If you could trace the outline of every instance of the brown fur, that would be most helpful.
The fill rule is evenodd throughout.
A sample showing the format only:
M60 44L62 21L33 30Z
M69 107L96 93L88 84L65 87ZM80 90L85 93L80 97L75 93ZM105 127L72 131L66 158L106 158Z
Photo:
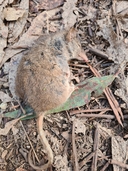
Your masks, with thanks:
M31 48L29 52L22 58L18 67L16 81L16 94L22 99L31 105L38 115L42 112L46 113L46 111L54 108L64 103L70 96L74 89L74 85L70 81L70 72L68 64L68 60L73 58L77 58L81 50L80 44L76 37L70 38L71 34L68 32L63 31L55 34L44 37L40 37L38 41L37 45ZM43 138L43 133L41 132L42 128L42 124L43 120L40 122L41 115L38 119L38 128L42 143L47 149L47 152L51 154L49 149L47 148L48 144L47 140ZM43 169L43 166L40 167L36 166L35 167L39 169ZM29 161L30 165L34 168L34 165ZM52 161L48 163L52 164Z

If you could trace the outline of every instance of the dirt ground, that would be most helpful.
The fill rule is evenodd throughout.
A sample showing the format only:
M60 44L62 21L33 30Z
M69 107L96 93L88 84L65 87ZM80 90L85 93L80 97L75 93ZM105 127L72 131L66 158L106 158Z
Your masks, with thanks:
M67 1L61 0L33 0L9 1L5 0L0 2L0 53L0 130L0 171L35 171L28 163L28 152L33 149L32 157L35 164L39 165L47 162L47 156L41 142L37 131L36 118L22 120L18 119L23 112L22 106L26 110L24 103L20 104L14 99L15 95L14 91L16 70L20 59L23 55L27 47L32 47L35 41L42 35L47 33L56 32L59 30L68 29L75 26L80 39L83 51L87 59L82 61L74 60L69 64L73 75L73 83L77 84L87 79L94 77L99 77L109 75L113 75L115 79L111 83L100 96L96 96L96 92L94 91L94 87L91 87L91 100L83 106L62 112L57 113L45 116L44 125L45 134L53 151L54 157L54 163L47 171L124 171L128 170L128 116L128 56L128 0L71 0ZM33 111L28 111L29 114Z

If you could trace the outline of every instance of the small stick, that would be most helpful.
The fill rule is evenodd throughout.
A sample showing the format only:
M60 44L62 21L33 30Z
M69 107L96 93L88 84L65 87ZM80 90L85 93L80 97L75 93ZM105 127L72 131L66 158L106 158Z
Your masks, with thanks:
M105 94L112 109L117 119L117 120L122 127L123 127L122 121L121 121L119 113L119 108L118 107L120 106L117 106L118 103L114 96L113 95L113 99L112 101L110 96L111 96L110 92L112 91L108 88L107 87L104 91ZM91 71L96 75L94 76L101 77L100 73L88 63L86 64L90 67ZM116 104L114 103L116 100L117 103Z
M105 53L102 51L97 49L90 45L89 47L89 51L92 52L92 53L97 55L103 58L103 59L107 59L107 60L111 61L113 60L109 60L108 56L109 57L106 53Z
M37 156L32 144L26 131L23 125L21 120L20 119L20 123L23 129L28 140L31 147L36 158L39 163L39 161L38 156ZM23 118L22 116L21 118Z
M82 167L84 165L94 156L95 152L92 152L92 153L88 155L85 159L80 162L80 167Z
M111 109L110 108L106 108L104 109L94 109L80 110L74 110L70 112L70 115L72 115L80 113L92 113L99 112L104 111L102 112L111 111Z
M95 155L94 153L92 164L91 171L97 171L97 163L98 153L99 139L99 130L98 125L97 125L95 133L94 142L93 151L95 151Z
M109 160L110 162L110 164L117 165L120 167L127 169L128 169L128 164L122 163L122 162L111 159Z
M76 64L69 64L69 66L81 67L86 68L90 68L86 65Z
M101 115L97 114L76 114L76 116L81 117L89 117L87 118L92 117L97 118L101 118L114 119L116 117L113 115L104 115L106 114L103 115L99 114Z
M105 171L107 167L108 167L110 163L108 162L107 162L100 171Z
M73 152L74 166L74 171L79 171L79 168L77 156L77 152L75 142L75 121L73 121L72 134L72 144Z

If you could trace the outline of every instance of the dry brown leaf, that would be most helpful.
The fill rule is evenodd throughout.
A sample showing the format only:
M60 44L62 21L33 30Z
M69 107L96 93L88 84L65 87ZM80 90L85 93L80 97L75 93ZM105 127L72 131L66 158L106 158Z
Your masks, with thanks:
M14 125L15 124L19 121L19 117L18 119L13 120L6 123L4 128L2 130L0 127L0 135L7 135L10 130Z
M69 0L71 1L67 0L64 4L63 7L63 11L62 16L63 20L64 28L66 28L66 29L71 27L76 23L77 15L77 7L76 6L77 0Z
M61 144L63 144L61 139L60 141L59 139L59 142L57 137L52 137L54 136L49 135L50 141L52 145L52 149L53 149L55 155L56 155L60 152L63 152L64 148L65 147ZM48 135L48 132L44 131L46 132L46 135ZM54 129L53 131L55 131ZM56 134L56 133L55 132L55 134Z
M14 21L22 17L23 17L23 16L25 12L25 10L12 8L10 7L6 7L8 8L4 8L3 13L4 20L5 19L8 21Z
M8 4L12 4L15 0L9 0L8 3Z
M118 19L118 24L120 28L121 31L121 29L126 31L127 33L128 31L128 1L118 1L117 3L116 1L115 8L116 14L115 14L117 21Z
M71 168L68 167L68 163L67 156L66 153L64 156L58 155L55 156L54 167L57 169L55 170L64 171L70 171Z
M1 158L4 159L6 156L8 152L9 151L5 150L2 152Z
M35 18L31 24L30 28L28 29L26 33L23 34L19 41L12 46L12 48L21 47L21 50L20 48L16 49L13 49L9 48L5 50L5 56L3 58L2 62L0 63L0 67L10 58L11 58L17 54L23 51L22 46L23 48L26 47L31 47L34 43L34 41L38 39L41 34L42 36L42 31L43 27L50 27L46 25L46 21L55 14L58 10L59 9L55 9L50 11L45 12L45 11L41 13L36 17Z
M7 45L7 39L2 37L0 37L0 64L4 63L3 62L3 59L5 54L4 49ZM0 25L2 26L3 25L0 21ZM1 28L0 27L0 32L1 32ZM1 33L0 33L0 34L1 34Z
M2 16L2 12L3 10L8 4L9 3L8 0L0 0L0 14L1 12L0 19Z
M14 39L15 41L18 37L19 36L20 36L23 31L25 25L27 21L29 9L29 0L22 0L19 5L18 5L21 10L22 8L22 13L23 13L21 17L19 17L15 23L9 23L9 29L11 33L10 35L9 33L8 42L13 42L14 44Z
M115 5L116 9L116 13L120 13L127 8L128 8L128 1L123 0L121 1L116 2L118 1L114 1L117 3Z
M49 28L49 18L50 18L55 15L56 12L58 12L58 9L52 9L54 10L46 11L45 11L41 13L36 17L34 19L31 24L31 25L25 34L22 34L24 35L20 38L19 42L18 42L13 46L23 47L21 46L25 47L23 46L29 46L33 45L34 41L40 36L42 35L42 29L45 28ZM47 30L48 32L50 31L48 30Z
M43 0L38 0L38 4L39 2L38 7L39 9L43 9L50 10L55 8L61 5L63 5L64 1L65 0L51 0L53 1L49 0L45 0L41 1Z
M98 36L102 36L108 41L110 45L107 49L106 52L110 60L113 60L116 65L112 66L110 72L110 74L115 74L119 67L119 65L121 69L121 73L122 74L118 75L118 80L115 81L118 82L118 83L120 87L115 92L115 94L124 100L128 107L128 93L126 93L127 91L127 78L124 74L125 67L127 62L128 62L128 44L125 44L123 39L122 38L117 36L112 27L112 25L108 19L106 17L105 19L99 20L97 21L100 27L100 32L97 33Z
M91 19L91 20L95 18L96 18L97 11L96 7L95 9L92 5L84 5L84 7L83 7L85 11L83 11L87 14L84 16L85 17L80 19L87 20Z
M3 59L0 64L0 69L4 63L9 59L15 55L23 51L23 49L15 49L7 48L5 51L5 56L4 54Z
M112 148L111 146L112 150L112 159L120 162L126 163L126 162L128 159L128 152L127 154L128 148L128 141L126 141L122 138L118 136L114 136L116 137L112 137ZM113 170L116 171L120 171L120 167L116 165L113 165Z
M97 122L94 122L94 125L98 124L96 125L98 125L100 134L105 138L107 138L113 136L113 134L114 134L112 130L105 127L101 126L102 125Z
M7 103L1 103L0 105L0 109L5 110L6 110L7 106Z
M12 98L7 94L1 91L0 92L0 100L4 103L6 103L12 101Z
M10 62L6 62L5 64L4 62L4 67L3 68L4 74L8 74L9 72L9 70Z
M14 136L19 132L19 128L18 130L17 128L13 126L12 129L13 134Z
M118 80L116 80L116 83L119 85L121 86L115 90L114 94L122 99L126 104L128 107L128 77L122 76L121 73L119 77L118 75Z
M74 122L75 132L76 134L83 133L81 134L85 135L86 129L85 125L83 123L80 119L75 119Z
M100 27L100 31L98 32L97 33L98 36L103 36L107 41L108 39L108 41L110 45L107 49L106 52L110 60L113 60L115 64L121 64L123 62L128 62L128 54L127 56L128 49L128 45L126 45L122 39L120 38L122 37L118 37L114 31L112 27L112 22L111 24L108 18L104 18L106 19L97 20L97 22Z
M65 138L68 142L70 137L71 138L68 131L64 131L66 132L62 132L61 134L64 138L64 140Z
M0 4L0 36L1 34L0 39L0 65L2 63L4 55L5 55L4 48L6 48L7 44L8 29L8 26L5 25L3 21L3 17L2 16L3 10L6 6L8 4L8 0L4 0L6 1L1 1Z
M1 34L0 39L0 64L2 62L4 55L5 54L4 49L7 45L7 41L8 31L8 27L6 26L5 25L1 19L0 17L0 36Z

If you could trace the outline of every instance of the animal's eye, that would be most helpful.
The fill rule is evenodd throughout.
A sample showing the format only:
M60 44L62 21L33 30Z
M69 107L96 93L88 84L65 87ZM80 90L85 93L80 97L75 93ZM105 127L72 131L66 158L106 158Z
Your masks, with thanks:
M42 51L41 54L42 58L44 55L44 53Z

